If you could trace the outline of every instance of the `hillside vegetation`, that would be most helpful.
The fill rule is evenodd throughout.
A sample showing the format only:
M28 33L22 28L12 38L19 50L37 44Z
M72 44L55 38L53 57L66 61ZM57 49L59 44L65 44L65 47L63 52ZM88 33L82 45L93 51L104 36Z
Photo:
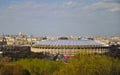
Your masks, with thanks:
M69 59L68 63L65 63L61 61L53 61L45 59L22 59L17 61L11 62L8 61L6 62L1 61L0 66L0 75L120 75L120 59L110 57L102 55L84 55L82 56L78 55Z

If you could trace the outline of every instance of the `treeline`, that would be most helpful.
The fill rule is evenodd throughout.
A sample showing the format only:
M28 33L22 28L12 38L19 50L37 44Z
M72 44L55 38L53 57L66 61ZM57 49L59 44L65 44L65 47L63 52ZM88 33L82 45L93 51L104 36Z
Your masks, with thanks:
M77 55L74 57L70 58L68 62L66 63L65 63L61 61L53 61L45 59L22 59L17 61L11 62L7 61L5 64L5 61L1 61L0 66L0 75L120 75L120 59L114 58L108 56L102 55Z

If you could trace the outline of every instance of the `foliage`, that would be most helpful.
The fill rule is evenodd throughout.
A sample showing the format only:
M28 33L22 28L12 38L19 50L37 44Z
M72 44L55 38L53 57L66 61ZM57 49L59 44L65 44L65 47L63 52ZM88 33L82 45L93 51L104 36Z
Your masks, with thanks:
M30 74L27 69L25 69L20 65L8 63L6 64L0 63L0 75L30 75Z
M71 59L70 59L69 63L64 65L65 66L60 68L62 69L59 69L59 71L54 72L54 75L120 75L120 61L119 59L115 59L107 56L101 55L102 56L98 55L81 55L83 56L78 55L76 56Z
M32 75L52 75L52 73L61 68L59 67L64 64L63 63L59 61L57 62L44 59L23 59L21 60L16 62L16 63L21 65L25 67L27 69L28 69L31 74Z
M102 55L77 55L69 59L68 63L65 63L61 61L53 61L45 59L22 59L17 61L4 63L1 62L0 65L0 73L3 73L0 75L31 75L29 74L34 75L120 75L120 59L114 58L108 56Z

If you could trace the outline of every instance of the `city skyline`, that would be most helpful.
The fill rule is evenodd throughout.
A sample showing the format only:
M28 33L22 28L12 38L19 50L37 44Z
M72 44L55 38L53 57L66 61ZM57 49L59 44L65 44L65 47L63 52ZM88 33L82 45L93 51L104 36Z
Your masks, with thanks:
M119 22L120 16L120 1L118 0L92 0L88 1L80 0L0 0L0 34L4 33L5 34L17 34L18 32L22 32L23 34L34 35L49 36L56 35L54 36L60 35L64 36L65 35L77 35L96 36L120 36L120 29L119 31L120 25L120 20Z

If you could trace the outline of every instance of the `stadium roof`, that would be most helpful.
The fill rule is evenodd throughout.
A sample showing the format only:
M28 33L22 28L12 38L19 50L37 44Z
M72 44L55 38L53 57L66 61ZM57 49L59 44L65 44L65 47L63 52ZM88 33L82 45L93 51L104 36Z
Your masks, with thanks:
M45 41L37 42L36 45L99 45L106 46L102 43L97 41L91 40L49 40Z

